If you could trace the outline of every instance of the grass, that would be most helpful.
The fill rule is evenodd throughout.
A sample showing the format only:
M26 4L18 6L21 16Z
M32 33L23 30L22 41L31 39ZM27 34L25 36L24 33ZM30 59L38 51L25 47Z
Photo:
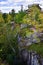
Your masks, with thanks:
M38 43L40 44L33 44L28 47L25 47L29 50L36 51L37 53L43 57L43 43Z

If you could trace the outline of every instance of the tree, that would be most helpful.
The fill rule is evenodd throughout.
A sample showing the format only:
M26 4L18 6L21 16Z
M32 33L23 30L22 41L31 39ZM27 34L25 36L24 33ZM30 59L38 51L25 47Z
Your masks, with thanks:
M13 8L10 13L10 14L12 18L11 20L14 21L15 14L15 10Z
M0 11L0 23L3 23L4 21L3 16L2 18L2 13Z
M6 59L8 58L9 59L8 55L9 56L9 54L11 54L11 57L13 53L14 55L18 55L18 40L17 40L17 35L16 34L17 34L17 31L18 29L15 29L15 31L14 30L12 32L11 27L9 27L10 23L5 26L1 30L3 30L3 34L1 33L1 35L0 35L0 53L1 53L1 58ZM13 33L16 32L15 34ZM15 35L16 35L16 36ZM10 62L11 63L11 62ZM12 65L12 64L11 65Z
M15 17L15 22L21 24L22 22L23 17L26 15L25 11L21 11L23 10L19 11L20 12L16 14Z
M3 13L3 18L6 24L7 20L7 14L5 13Z
M11 18L12 18L10 14L7 14L7 22L11 22Z

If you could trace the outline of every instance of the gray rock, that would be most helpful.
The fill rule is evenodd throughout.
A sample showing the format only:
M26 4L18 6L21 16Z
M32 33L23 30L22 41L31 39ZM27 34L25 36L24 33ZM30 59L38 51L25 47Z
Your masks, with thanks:
M20 28L23 29L21 28L26 28L27 26L27 24L21 24Z
M29 52L27 50L24 49L22 49L20 55L21 55L21 59L22 59L22 61L24 64L25 65L26 62L26 65L43 65L43 60L40 61L39 63L39 61L41 59L40 56L36 52L30 51ZM40 63L41 62L41 64ZM42 62L41 62L42 61Z

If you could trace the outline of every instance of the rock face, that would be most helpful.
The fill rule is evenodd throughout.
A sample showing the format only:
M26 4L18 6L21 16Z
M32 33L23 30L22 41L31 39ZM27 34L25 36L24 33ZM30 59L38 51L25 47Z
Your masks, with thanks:
M43 42L43 32L39 33L38 32L38 36L41 42Z
M39 55L35 52L31 51L28 52L28 51L24 49L21 51L21 55L20 53L22 62L24 65L43 65L41 60L39 59L41 59ZM39 61L40 61L40 62L39 63Z
M34 43L39 43L40 41L38 38L38 37L37 33L33 33L35 34L31 34L30 36L23 38L22 37L18 35L18 45L21 47L28 46Z

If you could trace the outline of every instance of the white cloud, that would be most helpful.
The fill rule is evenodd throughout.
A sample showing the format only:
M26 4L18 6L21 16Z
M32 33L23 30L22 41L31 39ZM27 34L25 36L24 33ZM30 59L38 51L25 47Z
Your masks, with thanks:
M26 8L27 10L28 3L29 5L35 3L36 4L37 3L38 4L39 3L41 8L43 8L43 0L8 0L6 1L1 1L0 4L0 10L2 10L2 12L8 12L12 10L10 9L15 9L16 13L17 12L21 9L20 7L22 3L23 5L25 10ZM19 3L19 7L18 5ZM5 7L5 5L6 5L6 6Z
M12 9L15 9L16 12L20 11L21 7L20 6L16 7L18 6L12 7L5 7L7 6L3 7L0 8L3 13L5 12L6 13L10 12Z
M0 5L7 4L9 3L5 1L1 1L3 2L0 2Z
M12 3L13 2L20 2L24 0L8 0L8 2Z
M43 8L43 1L40 1L39 3L41 8Z

